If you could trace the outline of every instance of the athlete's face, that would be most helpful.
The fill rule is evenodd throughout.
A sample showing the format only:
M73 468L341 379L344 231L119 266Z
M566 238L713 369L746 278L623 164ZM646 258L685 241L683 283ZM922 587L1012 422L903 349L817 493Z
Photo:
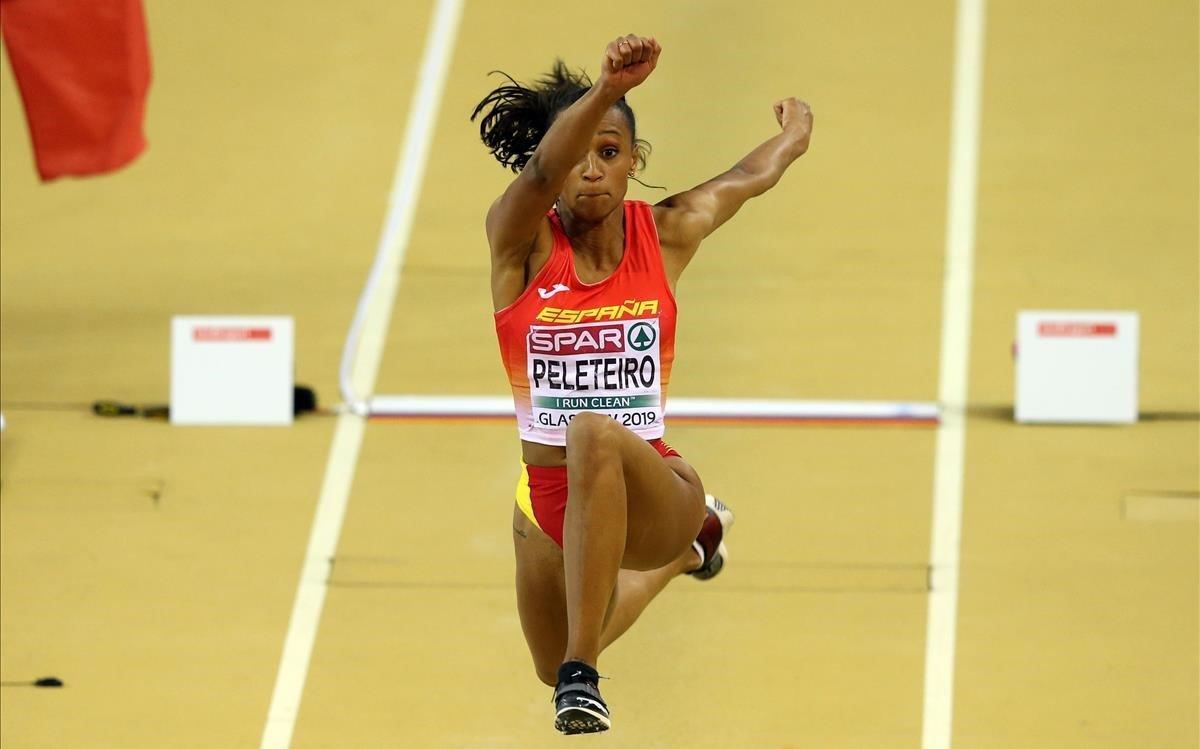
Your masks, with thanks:
M624 116L617 108L611 108L598 125L586 155L570 172L560 195L560 205L576 217L589 221L598 221L622 205L627 189L629 176L635 164L632 133Z

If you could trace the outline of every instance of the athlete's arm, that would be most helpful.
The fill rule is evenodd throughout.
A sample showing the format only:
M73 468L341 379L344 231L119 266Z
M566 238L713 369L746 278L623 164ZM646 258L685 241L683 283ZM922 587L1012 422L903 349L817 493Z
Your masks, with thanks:
M644 81L656 66L662 47L652 38L627 35L608 44L604 52L599 79L585 95L558 115L521 172L488 210L486 229L492 256L492 277L493 297L498 309L515 299L525 289L524 264L538 244L552 242L545 215L553 205L570 172L585 156L601 119L616 102L630 90Z
M655 216L669 276L674 283L693 256L701 241L732 217L746 201L763 193L776 185L788 167L808 149L813 120L812 111L806 103L795 98L788 98L774 104L774 112L782 131L760 145L725 172L692 189L667 198L655 206Z

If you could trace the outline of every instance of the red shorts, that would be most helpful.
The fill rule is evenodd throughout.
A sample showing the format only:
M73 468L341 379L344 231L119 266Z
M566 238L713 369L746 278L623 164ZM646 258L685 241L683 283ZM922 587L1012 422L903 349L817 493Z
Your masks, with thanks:
M567 468L563 466L549 467L523 465L523 470L516 490L516 502L523 513L561 548L563 544L563 527L568 494ZM647 441L662 457L681 457L677 451L661 439Z

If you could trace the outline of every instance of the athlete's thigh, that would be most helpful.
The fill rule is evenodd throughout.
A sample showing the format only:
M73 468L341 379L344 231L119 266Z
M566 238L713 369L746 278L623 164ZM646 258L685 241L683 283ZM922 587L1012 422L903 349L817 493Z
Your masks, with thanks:
M567 619L562 551L551 539L531 522L520 510L516 508L513 521L516 564L516 589L518 610L523 632L539 678L552 686L556 680L556 671L564 656L567 642Z
M704 519L704 489L696 472L681 458L664 458L643 439L623 427L618 427L622 433L622 458L627 500L627 530L626 549L622 564L625 568L643 570L654 569L670 563L688 548L698 532Z

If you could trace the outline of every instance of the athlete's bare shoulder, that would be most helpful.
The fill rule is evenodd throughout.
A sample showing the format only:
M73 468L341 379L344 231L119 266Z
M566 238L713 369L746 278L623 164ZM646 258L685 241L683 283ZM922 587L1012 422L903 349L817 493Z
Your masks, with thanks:
M651 207L662 251L663 262L670 284L674 288L691 258L695 253L703 237L703 216L693 211L677 196L672 196Z
M519 252L498 252L492 246L491 263L491 286L494 310L499 311L510 305L521 296L548 261L553 247L553 232L549 219L543 217L536 230L532 243Z
M527 275L526 274L527 286L531 285L538 274L548 261L551 255L554 244L554 234L550 219L546 216L539 226L532 250L525 263Z
M669 197L651 207L657 231L664 250L694 249L702 237L698 229L698 223L703 219L686 200L686 193Z

